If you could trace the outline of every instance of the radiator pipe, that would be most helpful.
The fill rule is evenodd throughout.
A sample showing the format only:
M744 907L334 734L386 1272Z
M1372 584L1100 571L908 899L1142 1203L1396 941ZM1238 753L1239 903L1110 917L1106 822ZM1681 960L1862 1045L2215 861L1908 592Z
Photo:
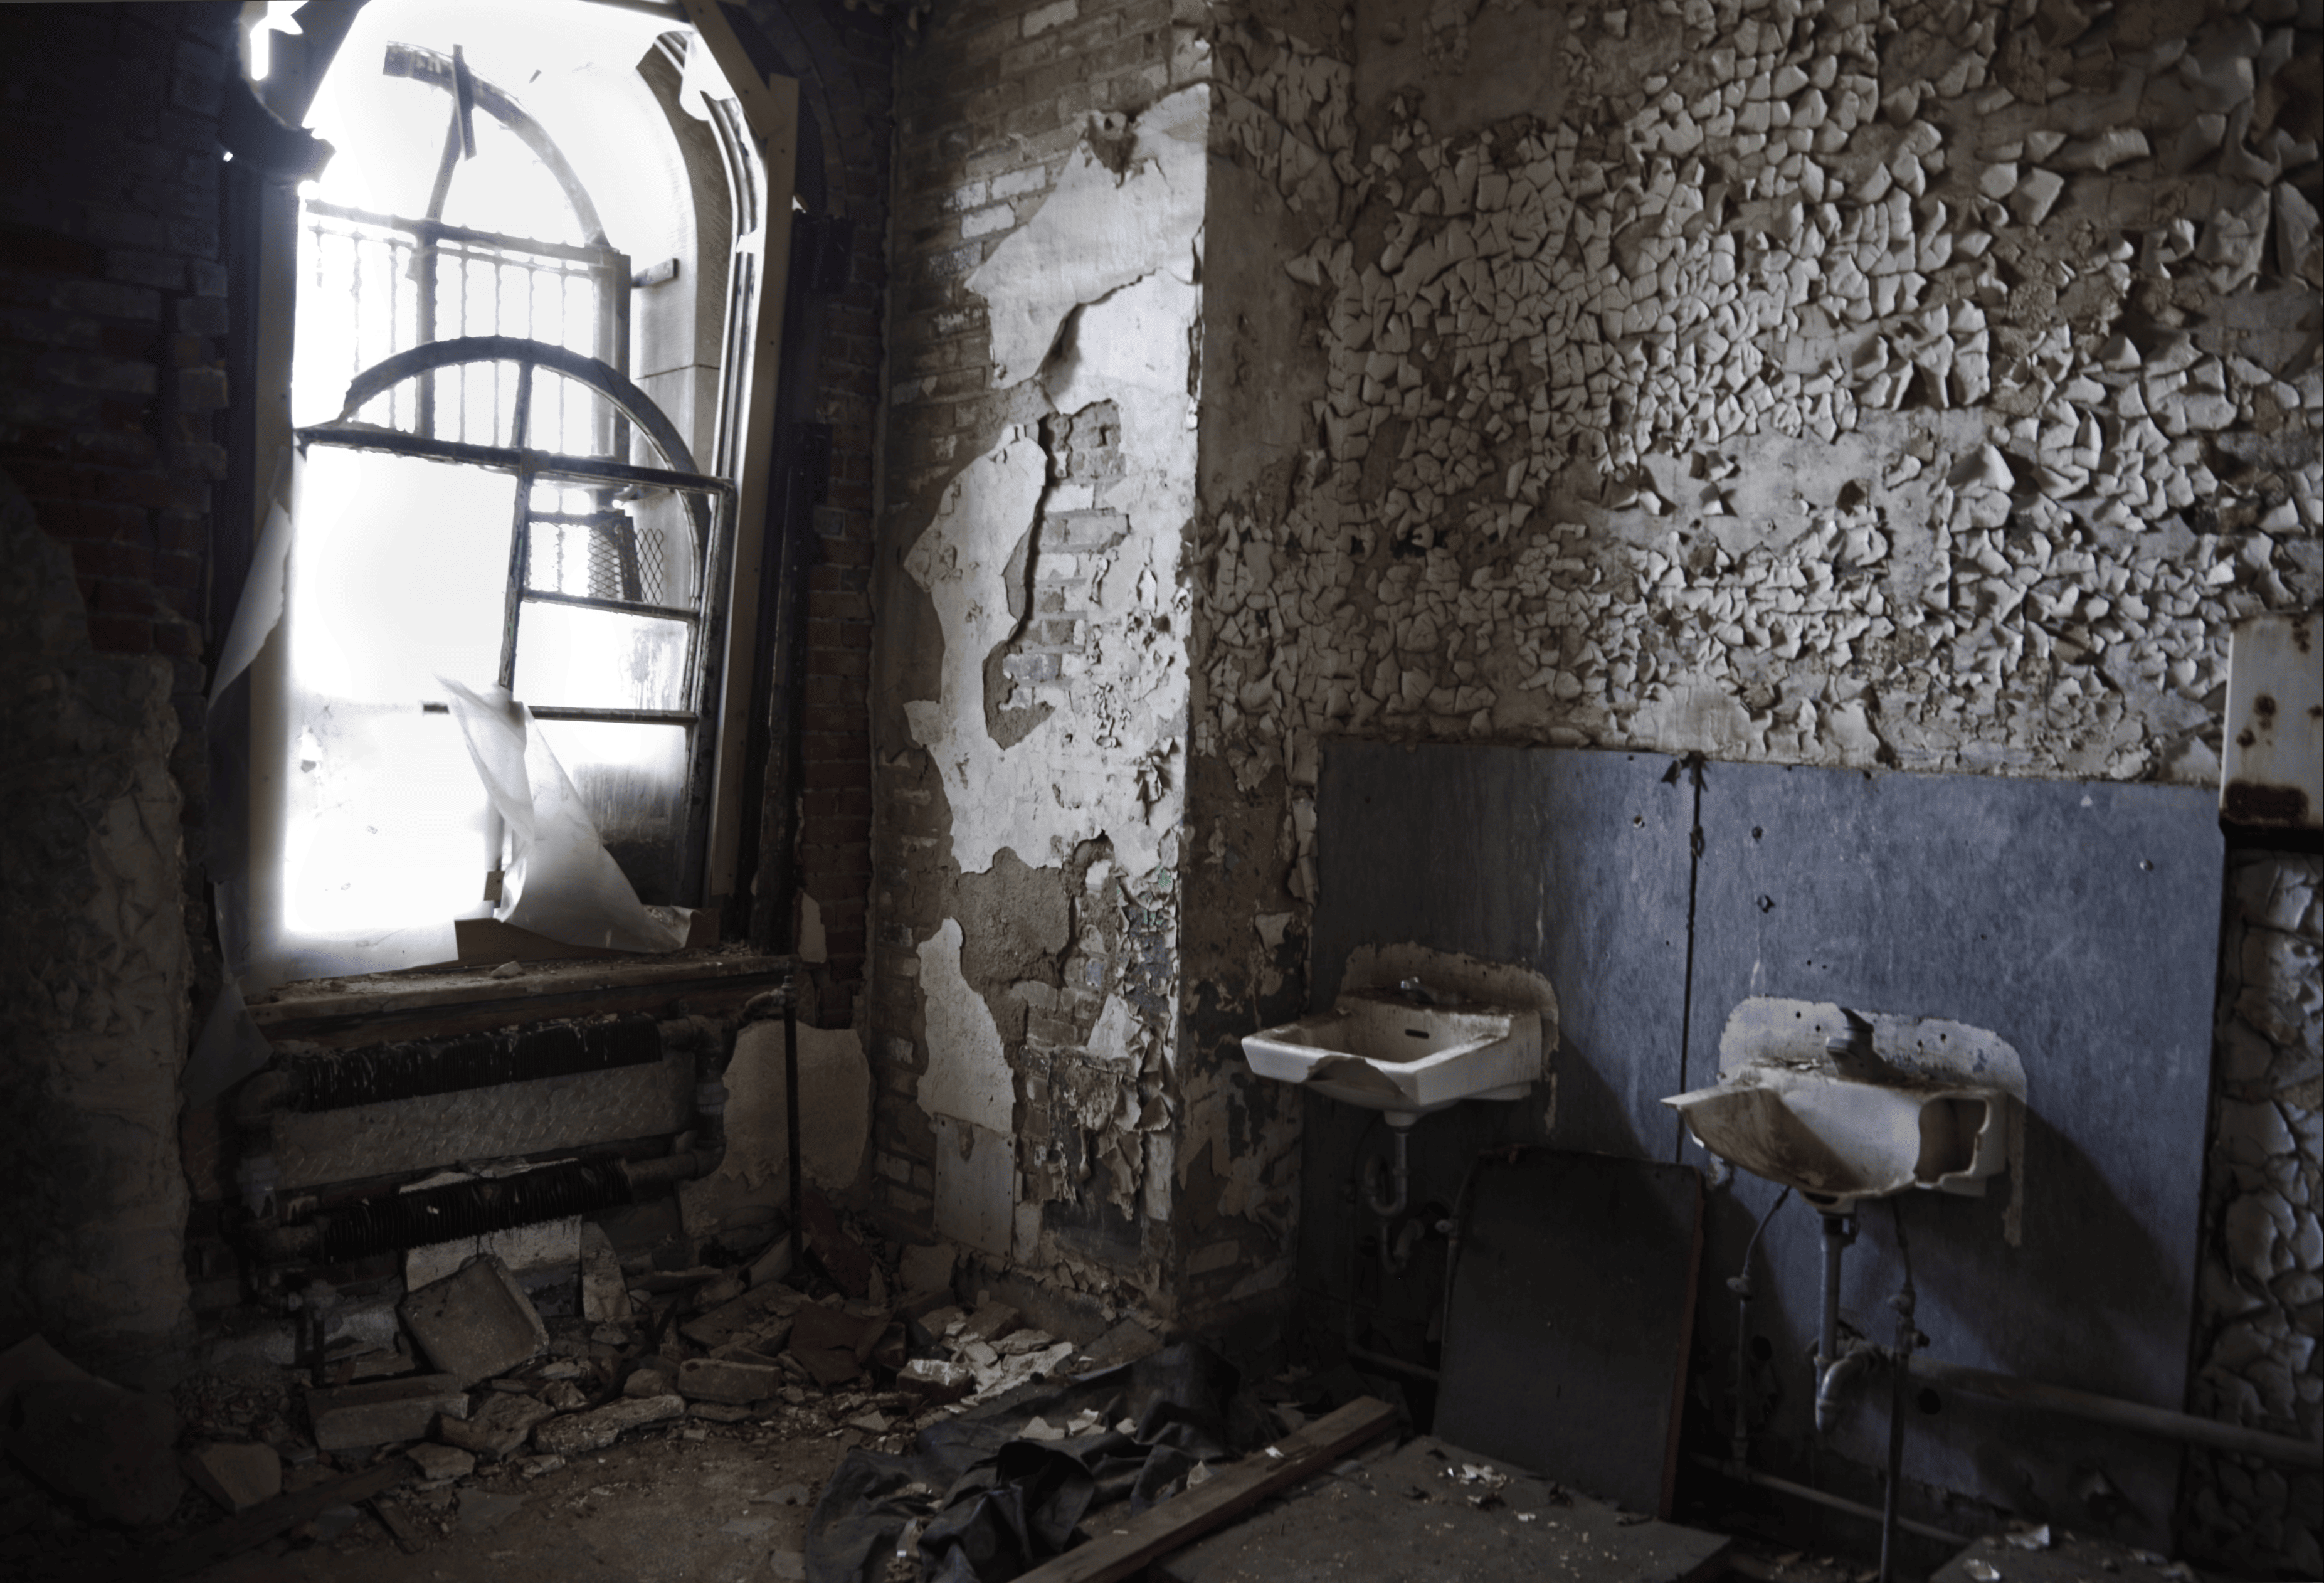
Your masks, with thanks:
M694 1125L689 1134L680 1134L683 1146L664 1158L622 1162L620 1167L634 1195L642 1196L708 1177L719 1169L727 1148L724 1116L729 1093L722 1078L733 1048L717 1025L697 1016L678 1024L664 1024L663 1038L666 1046L693 1043L695 1055Z
M483 1216L494 1230L636 1199L712 1174L723 1162L726 1148L724 1113L728 1094L722 1077L732 1049L720 1026L704 1018L693 1017L664 1025L660 1036L674 1048L692 1044L696 1068L692 1126L671 1154L659 1158L614 1161L607 1168L558 1166L495 1182L503 1207ZM402 1204L408 1195L381 1195L348 1209L292 1222L278 1217L277 1174L272 1151L274 1129L296 1085L290 1074L272 1069L249 1078L236 1095L232 1114L244 1158L236 1172L251 1213L239 1228L239 1238L261 1262L270 1264L340 1256L328 1245L331 1225L361 1217L365 1204ZM383 1234L376 1229L355 1237L368 1251Z
M1737 1482L1768 1489L1876 1523L1883 1522L1883 1514L1877 1509L1745 1466L1732 1464L1703 1454L1691 1454L1689 1459L1699 1466ZM1899 1529L1960 1548L1972 1542L1972 1538L1900 1515L1896 1523Z
M2324 1445L2065 1387L2039 1383L1915 1354L1908 1363L1911 1376L1932 1384L2014 1404L2036 1408L2126 1430L2312 1469L2324 1467Z

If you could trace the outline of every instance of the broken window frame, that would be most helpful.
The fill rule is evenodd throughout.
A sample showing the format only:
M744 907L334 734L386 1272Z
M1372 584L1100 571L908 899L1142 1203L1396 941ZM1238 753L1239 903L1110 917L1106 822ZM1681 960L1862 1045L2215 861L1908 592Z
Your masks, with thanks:
M745 773L752 717L781 678L762 677L753 662L761 627L776 607L766 542L774 449L772 411L780 369L801 111L798 81L758 68L717 6L687 5L688 34L666 30L657 47L680 72L692 50L706 50L724 79L724 92L704 94L718 162L724 166L733 224L719 241L729 271L721 321L696 325L694 346L716 356L720 370L709 465L731 485L729 586L719 589L724 635L717 699L702 699L695 773L712 756L708 815L692 847L708 857L696 893L680 900L721 909L730 937L750 925L752 877L740 871L744 823L756 821ZM260 486L297 443L290 412L300 231L304 219L298 187L319 164L282 162L261 138L226 172L236 241L229 359L239 387L254 392L230 448L227 519L218 532L223 584L249 596L261 571L254 552L279 497ZM283 644L266 642L211 731L219 821L213 829L220 942L231 970L254 992L285 981L281 899L249 866L256 853L279 851L286 836L278 744L289 722ZM246 91L284 124L301 128L356 9L300 17L302 31L275 39L275 71ZM673 121L678 110L667 90L654 90ZM227 600L218 619L224 631L235 606Z
M517 484L496 684L513 689L524 606L530 604L554 605L686 621L689 630L684 706L669 710L528 704L540 720L683 727L687 736L681 828L675 834L683 896L699 895L702 886L714 754L706 708L716 688L724 627L724 590L731 568L735 486L729 480L696 471L689 449L662 410L615 368L549 343L509 337L476 337L429 343L393 355L358 375L349 385L340 418L296 430L301 447L322 443L512 473ZM631 486L672 490L684 498L696 535L699 560L692 607L568 594L533 587L532 524L565 514L535 510L532 487L537 481L574 481L607 492ZM517 372L508 446L448 440L363 421L354 415L395 385L452 367L482 362L513 363ZM584 386L637 430L668 464L658 468L602 457L544 451L528 445L537 372L544 368Z

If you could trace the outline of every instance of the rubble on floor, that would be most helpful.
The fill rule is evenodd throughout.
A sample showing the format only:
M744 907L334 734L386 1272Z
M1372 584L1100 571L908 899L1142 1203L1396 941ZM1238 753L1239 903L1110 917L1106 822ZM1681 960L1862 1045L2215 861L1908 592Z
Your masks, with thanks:
M0 1395L21 1422L6 1441L15 1463L0 1462L0 1574L59 1578L201 1541L244 1521L256 1533L291 1500L367 1469L393 1469L383 1491L280 1527L271 1545L371 1544L412 1550L492 1525L496 1510L567 1462L624 1440L814 1442L901 1453L919 1431L1049 1375L1121 1360L1155 1346L1153 1335L1128 1322L1086 1350L1031 1326L1009 1305L955 1295L951 1249L874 1252L826 1206L808 1216L809 1265L794 1272L784 1242L756 1250L669 1245L622 1262L602 1235L586 1236L573 1293L540 1303L489 1253L415 1291L342 1308L321 1364L288 1367L241 1360L186 1380L171 1397L142 1396L87 1375L37 1338L0 1356Z

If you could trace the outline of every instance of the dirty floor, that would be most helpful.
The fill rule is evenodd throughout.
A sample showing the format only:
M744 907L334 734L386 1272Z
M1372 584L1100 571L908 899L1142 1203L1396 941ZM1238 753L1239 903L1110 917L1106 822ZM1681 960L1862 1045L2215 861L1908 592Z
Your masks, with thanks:
M194 1575L205 1583L716 1583L805 1577L801 1546L807 1513L845 1449L862 1436L846 1430L796 1439L760 1430L746 1438L716 1430L678 1430L621 1443L533 1478L507 1465L432 1494L403 1491L402 1510L421 1549L408 1555L369 1507L338 1536L255 1552Z

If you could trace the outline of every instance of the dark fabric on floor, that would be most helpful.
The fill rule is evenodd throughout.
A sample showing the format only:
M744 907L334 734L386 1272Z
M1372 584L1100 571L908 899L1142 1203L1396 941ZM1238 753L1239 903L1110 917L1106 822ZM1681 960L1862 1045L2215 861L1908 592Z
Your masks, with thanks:
M1076 1531L1090 1510L1129 1502L1117 1515L1134 1515L1168 1497L1196 1462L1224 1460L1269 1438L1254 1402L1237 1395L1237 1372L1225 1360L1198 1343L1181 1343L1130 1364L1060 1383L1037 1384L921 1432L906 1456L852 1450L835 1472L808 1521L806 1549L807 1583L882 1583L899 1535L916 1516L926 1521L918 1542L921 1578L927 1583L1004 1583L1077 1543ZM1105 1428L1056 1442L1023 1440L1019 1431L1036 1415L1057 1426L1089 1409L1099 1412ZM1136 1423L1131 1434L1111 1428L1126 1419Z

